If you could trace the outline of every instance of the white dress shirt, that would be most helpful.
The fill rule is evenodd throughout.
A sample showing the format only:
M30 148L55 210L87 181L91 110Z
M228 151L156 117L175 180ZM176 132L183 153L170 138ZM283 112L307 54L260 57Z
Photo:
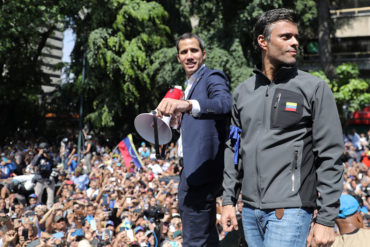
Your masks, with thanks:
M205 66L205 64L203 64L186 82L186 88L184 94L184 98L187 99L188 97L188 95L194 83L198 77L199 73ZM188 100L192 103L192 109L190 112L191 115L195 117L197 117L199 114L201 109L200 108L199 102L197 100L191 99L192 100ZM180 136L178 140L178 151L177 153L178 157L183 157L182 139L182 135L181 128L180 129Z

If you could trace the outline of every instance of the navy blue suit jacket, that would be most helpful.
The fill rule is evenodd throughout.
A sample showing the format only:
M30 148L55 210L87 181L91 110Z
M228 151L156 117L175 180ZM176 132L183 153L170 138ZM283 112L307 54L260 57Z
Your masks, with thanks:
M187 96L187 99L194 99L198 101L200 105L200 114L196 118L188 114L184 114L182 120L181 125L183 148L184 172L189 185L198 186L211 182L222 182L223 171L224 167L224 152L225 142L228 134L229 120L232 104L232 97L230 93L230 84L226 76L221 71L213 70L205 67L200 72Z

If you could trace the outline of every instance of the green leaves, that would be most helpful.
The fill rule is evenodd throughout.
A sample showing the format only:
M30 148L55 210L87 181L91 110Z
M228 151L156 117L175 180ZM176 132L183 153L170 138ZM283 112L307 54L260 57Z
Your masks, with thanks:
M353 112L361 109L368 104L370 104L370 81L364 79L358 78L359 74L358 66L349 63L345 63L340 65L336 69L337 78L333 81L329 81L323 71L310 72L312 74L319 77L328 82L333 92L338 108L344 127L349 119L345 119L347 113L343 111L345 107L346 111Z
M105 128L111 126L111 131L118 126L127 126L127 129L115 130L126 134L132 130L133 117L142 112L148 112L156 106L171 85L183 85L186 79L183 70L176 60L175 40L179 35L190 31L196 33L205 41L207 55L206 64L211 68L222 70L230 78L232 89L251 75L254 62L252 56L253 51L252 34L253 25L258 16L265 10L280 7L296 8L306 24L312 21L315 16L315 1L266 1L256 0L247 2L242 0L231 1L225 0L194 1L178 0L162 0L154 1L132 0L106 0L104 5L95 0L90 3L89 8L93 10L85 23L76 30L80 35L79 48L83 45L82 39L86 33L90 33L88 44L88 77L84 92L87 102L93 102L94 107L87 110L88 114L86 120L92 122L95 126ZM103 121L103 114L110 115L115 125L110 125L108 121ZM76 61L75 65L76 71L81 65Z
M148 73L151 69L151 56L160 48L167 44L168 27L163 24L167 15L162 6L155 2L149 2L141 0L113 0L104 5L100 5L99 1L93 2L90 8L95 10L87 17L94 20L88 31L86 29L88 22L85 27L76 31L89 32L87 56L88 64L88 71L84 95L88 105L93 106L88 108L85 120L97 128L116 128L124 122L132 123L136 114L123 114L137 112L138 108L142 112L151 110L154 106L151 102L155 99L151 91L153 86ZM120 129L116 131L120 132L132 130L132 124L129 129ZM109 13L110 19L100 14L105 12ZM76 70L80 64L74 63ZM120 133L124 135L128 133Z
M49 101L41 100L43 93L41 85L50 84L50 78L43 73L41 69L43 63L41 58L43 49L47 44L46 39L56 30L69 26L68 17L76 15L85 0L80 1L64 0L18 0L16 1L1 1L0 8L0 31L1 35L0 42L0 113L7 121L1 121L0 126L0 140L4 140L5 136L13 136L19 130L32 130L35 134L39 130L44 130L44 115L47 111L54 110L55 98L51 97ZM60 67L60 65L56 65L51 69Z
M351 79L349 80L348 80L347 84L342 85L334 94L335 99L337 100L337 103L344 104L342 105L347 104L348 108L349 111L353 112L360 109L365 106L365 105L370 103L369 83L370 82L363 79Z
M238 42L235 42L233 49L237 50L233 52L229 52L223 49L217 48L209 49L208 56L206 63L210 68L218 69L223 71L227 75L231 82L231 87L233 89L242 82L248 78L252 75L252 70L249 66L248 68L246 62L242 57L241 48Z
M0 98L1 114L9 119L9 123L0 124L0 129L9 136L18 128L42 129L41 119L45 111L58 111L68 114L78 112L80 93L84 100L84 121L91 124L93 128L106 134L112 133L119 138L133 131L133 120L137 114L154 109L171 85L183 85L186 79L182 68L176 58L175 39L184 32L195 32L205 41L207 55L206 64L211 68L222 70L230 78L232 89L250 76L256 60L253 44L253 26L259 15L270 9L282 7L295 9L300 17L300 46L304 47L305 43L317 37L317 14L316 1L312 0L289 1L285 0L254 0L250 1L238 0L233 1L225 0L158 0L154 1L138 0L20 0L18 1L4 1L0 6ZM68 69L76 75L73 84L65 84L43 105L38 104L42 85L49 82L48 77L41 74L40 51L45 45L44 39L58 26L72 26L78 36L72 57L72 63ZM332 89L340 111L344 105L352 111L369 103L369 81L359 79L359 69L350 63L336 67L338 78L330 82L321 70L313 73L327 81ZM86 50L86 82L81 81L83 55ZM87 14L82 18L78 15L83 8ZM30 112L25 115L22 111Z

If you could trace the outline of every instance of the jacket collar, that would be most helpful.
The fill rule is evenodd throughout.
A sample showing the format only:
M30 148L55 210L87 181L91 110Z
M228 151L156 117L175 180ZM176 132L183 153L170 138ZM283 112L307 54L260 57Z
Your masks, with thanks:
M188 94L186 99L190 99L192 94L194 90L197 86L199 81L200 81L203 76L205 72L208 68L207 68L204 63L191 77L191 78L193 77L194 82Z
M292 65L294 66L284 66L280 68L272 82L276 84L279 83L286 81L296 75L298 69L296 65ZM262 76L266 81L266 83L271 83L271 82L261 70L261 67L257 65L257 66L254 67L253 71L258 77Z

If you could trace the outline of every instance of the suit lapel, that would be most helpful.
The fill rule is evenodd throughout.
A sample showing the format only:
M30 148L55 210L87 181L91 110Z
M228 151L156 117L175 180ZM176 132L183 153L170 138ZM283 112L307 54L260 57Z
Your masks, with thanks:
M194 90L198 85L202 78L205 73L206 69L207 70L209 69L205 66L197 77L194 82L191 89L190 90L187 96L186 100L190 99L194 91Z

